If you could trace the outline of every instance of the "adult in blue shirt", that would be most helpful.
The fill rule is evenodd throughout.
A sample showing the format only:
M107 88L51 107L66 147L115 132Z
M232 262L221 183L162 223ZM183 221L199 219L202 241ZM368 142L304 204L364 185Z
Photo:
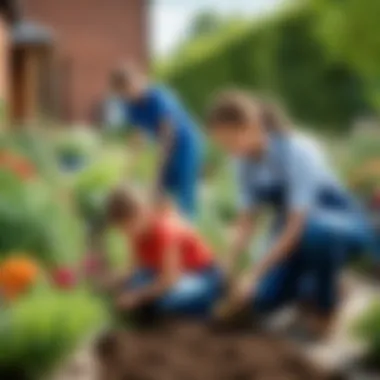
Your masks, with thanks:
M129 124L137 128L158 144L158 154L156 176L154 191L157 200L161 199L161 195L168 194L174 198L183 214L190 218L195 217L197 200L197 185L202 165L202 137L197 125L173 93L168 88L149 83L145 77L135 67L127 66L115 71L112 77L112 84L113 90L125 99L125 109Z
M273 211L274 221L264 254L243 279L238 281L226 303L219 311L223 315L250 303L258 314L270 312L307 296L313 310L305 321L309 331L322 335L327 332L339 300L338 283L341 267L350 255L374 248L374 234L369 224L356 203L330 169L320 148L311 140L292 131L287 123L278 113L244 92L232 91L220 96L210 111L208 124L211 137L224 149L237 159L237 182L240 189L240 215L238 219L236 233L227 256L230 261L226 264L227 274L232 273L237 256L247 249L254 230L254 222L259 211L268 208Z

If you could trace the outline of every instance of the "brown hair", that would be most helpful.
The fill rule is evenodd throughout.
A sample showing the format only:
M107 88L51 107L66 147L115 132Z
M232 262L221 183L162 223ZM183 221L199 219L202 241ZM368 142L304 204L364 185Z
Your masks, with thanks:
M124 87L130 84L135 76L139 75L139 73L136 67L132 63L128 63L118 67L112 71L110 78L110 84L113 88L117 88Z
M113 224L118 224L123 222L129 220L135 216L139 206L139 200L135 192L131 188L123 186L118 188L111 193L108 198L106 208L106 218L108 223Z
M239 90L230 90L219 95L214 101L208 113L208 125L212 127L223 124L229 124L238 125L256 122L260 123L268 132L281 133L286 133L289 129L289 122L280 107L271 102L253 96L247 92Z

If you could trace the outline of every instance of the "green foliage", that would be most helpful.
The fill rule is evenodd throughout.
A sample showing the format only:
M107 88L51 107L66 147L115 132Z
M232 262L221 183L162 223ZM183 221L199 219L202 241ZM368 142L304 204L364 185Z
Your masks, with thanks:
M58 159L58 163L60 163L62 167L66 167L71 168L72 166L76 167L89 162L92 157L96 154L99 143L96 135L92 131L82 128L76 128L71 131L65 131L57 136L56 135L54 149Z
M380 73L380 27L379 22L380 6L380 2L371 0L347 0L341 1L319 0L313 0L318 12L319 19L318 30L320 35L323 39L331 54L334 58L348 63L363 73L372 77L378 77Z
M353 166L359 166L368 161L379 157L380 147L380 133L373 134L369 133L360 136L356 136L352 138L347 141L348 146L347 147L350 152L350 160L348 164L352 167Z
M63 293L47 291L33 295L20 301L10 308L1 311L0 318L0 379L20 379L30 380L39 379L48 372L76 348L86 337L107 320L106 315L100 303L83 292L71 293Z
M378 360L380 356L380 302L375 302L359 319L354 327L355 334L367 343L369 347L369 357L375 361L373 362L378 364Z
M0 99L0 131L4 125L6 121L6 108L5 101L2 99Z
M325 46L332 60L345 63L359 73L366 81L367 94L372 104L377 110L380 109L380 89L379 85L380 69L380 30L378 16L380 13L380 2L371 0L350 0L340 1L318 0L311 0L318 16L318 20L316 29L319 37Z
M355 191L363 197L366 198L372 196L373 192L380 184L380 166L379 159L380 145L379 132L373 134L371 133L359 135L346 140L345 145L346 154L341 163L343 174Z
M317 20L315 9L306 2L298 7L290 9L269 19L249 25L244 23L234 30L198 39L188 46L180 56L175 56L160 73L163 79L179 91L185 102L198 116L203 115L212 95L223 88L233 86L256 90L277 97L285 104L296 119L304 123L322 125L333 130L339 127L346 128L353 117L363 112L367 109L362 80L344 64L332 62L323 44L315 32Z
M78 175L74 182L73 186L75 199L78 205L82 216L89 220L93 220L96 219L102 215L105 198L112 187L116 186L123 178L126 160L124 154L116 151L100 157Z
M1 136L0 143L0 149L11 151L17 154L20 154L28 158L36 167L40 176L50 184L58 184L59 180L59 173L52 145L52 141L48 133L43 130L34 130L32 131L22 130L14 132L8 133Z
M53 265L72 262L77 260L83 249L83 226L74 213L64 188L57 186L62 185L57 168L52 163L54 155L50 151L47 146L38 140L38 135L18 134L19 135L7 136L1 142L0 147L13 155L23 154L26 160L33 162L36 166L36 172L31 179L21 179L11 171L0 167L0 258L18 251L29 253L47 265Z
M0 255L4 256L16 251L29 253L48 265L72 262L77 260L83 248L82 226L68 205L61 201L44 183L38 181L24 185L13 178L2 176L2 185L0 201Z
M198 15L193 22L189 32L189 37L192 38L212 34L218 31L222 28L223 22L220 17L216 13L211 11L207 11Z

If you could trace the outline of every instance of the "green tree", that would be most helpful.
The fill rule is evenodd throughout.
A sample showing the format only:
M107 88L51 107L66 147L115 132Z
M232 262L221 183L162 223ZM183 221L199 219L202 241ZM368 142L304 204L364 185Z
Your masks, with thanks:
M189 29L188 35L190 40L202 36L211 34L216 32L222 27L223 21L216 13L211 11L206 11L208 12L203 12L198 14L193 21L191 26Z
M318 23L317 28L318 34L327 48L333 60L335 60L346 63L360 74L367 82L367 93L375 106L380 110L380 24L379 20L380 10L380 1L374 0L312 0L318 15Z
M378 76L380 73L380 24L379 20L380 12L380 1L374 0L313 0L318 12L319 20L319 33L333 56L350 64L363 73L370 76Z
M353 68L339 60L332 60L326 49L325 43L317 34L319 18L315 8L307 1L296 7L292 7L261 21L253 21L236 29L210 36L196 39L189 44L183 54L172 57L163 73L163 79L177 89L191 109L201 116L205 113L205 107L214 93L225 87L236 86L272 95L286 105L290 112L299 122L329 129L347 128L354 117L359 116L368 109L363 81Z

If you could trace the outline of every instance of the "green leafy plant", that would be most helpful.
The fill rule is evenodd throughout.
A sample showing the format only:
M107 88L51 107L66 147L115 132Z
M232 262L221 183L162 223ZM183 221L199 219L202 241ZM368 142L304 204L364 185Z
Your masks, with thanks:
M62 132L57 135L55 139L55 151L58 157L58 160L61 166L68 167L81 165L87 162L96 154L99 143L96 135L88 129L78 127L71 130Z
M8 172L0 169L1 186L0 193L0 257L4 257L16 251L29 253L47 265L51 265L75 261L83 249L82 226L71 207L54 188L50 188L46 183L37 177L27 182Z
M74 182L73 187L75 199L79 208L80 213L88 220L92 220L100 218L103 211L104 201L109 191L121 181L125 172L125 158L123 154L109 152L110 154L101 157L77 176Z
M43 130L30 131L26 130L21 130L19 131L12 131L1 136L0 143L0 151L8 151L25 157L35 166L39 176L50 183L50 185L57 184L59 181L59 173L57 164L55 158L52 139L50 135Z
M344 174L355 191L364 197L371 196L373 190L380 186L380 159L379 155L380 149L380 141L378 133L373 136L371 134L358 136L348 141L347 148L349 152L349 156L345 161L343 167Z
M64 293L46 291L42 293L37 293L20 301L8 309L2 311L0 315L0 378L4 379L37 380L48 373L91 333L107 320L106 315L101 304L84 292Z
M354 331L356 335L367 343L369 351L368 352L368 357L370 362L377 363L379 366L380 356L380 302L378 301L371 305L369 309L362 315L356 323L354 327Z

